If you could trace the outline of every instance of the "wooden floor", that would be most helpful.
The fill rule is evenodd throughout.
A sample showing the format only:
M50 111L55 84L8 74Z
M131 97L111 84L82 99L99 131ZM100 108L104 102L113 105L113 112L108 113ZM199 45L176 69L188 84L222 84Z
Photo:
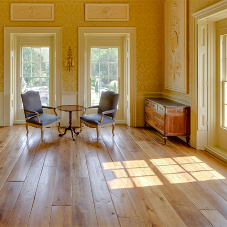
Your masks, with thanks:
M95 129L84 128L81 134L76 137L76 141L72 141L69 131L64 137L58 137L57 128L44 129L44 143L40 140L41 134L39 129L29 128L29 136L26 138L26 131L24 126L0 127L0 226L24 226L40 227L51 226L55 227L62 226L100 226L104 227L113 226L153 226L157 227L161 226L178 227L190 226L194 227L227 226L227 165L203 151L194 150L176 138L170 138L165 146L161 135L152 129L134 128L123 126L116 126L115 137L111 137L111 128L101 129L99 147L97 145Z

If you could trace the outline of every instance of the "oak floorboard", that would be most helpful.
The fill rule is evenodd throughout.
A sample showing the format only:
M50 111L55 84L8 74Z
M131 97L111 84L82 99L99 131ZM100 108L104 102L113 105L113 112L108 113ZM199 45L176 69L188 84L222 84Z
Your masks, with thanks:
M122 218L120 217L118 218L121 226L124 227L142 227L140 220L138 217L126 218Z
M132 181L134 181L134 184L138 186L139 185L143 188L151 202L154 207L165 224L167 226L178 226L180 227L185 226L181 219L180 218L175 211L168 202L167 200L153 182L153 178L151 182L149 178L150 177L154 178L153 173L153 171L149 168L147 164L143 162L138 160L131 154L129 149L127 153L127 147L123 147L123 140L122 142L118 142L118 144L121 144L121 149L120 149L124 156L129 158L129 162L125 164L125 168L126 167L133 170L129 173L132 178L133 176ZM117 134L114 139L117 140ZM145 224L145 222L142 223Z
M125 133L124 127L122 127L120 131L118 128L117 132L123 139L123 140L127 145L127 146L132 148L132 147L136 150L131 150L131 151L135 156L138 160L144 160L154 172L155 174L159 179L162 183L161 185L157 185L160 190L165 197L186 225L191 226L195 226L196 224L202 227L203 226L207 226L205 227L211 226L207 220L204 217L191 203L186 196L182 193L180 189L177 188L177 186L169 182L162 174L150 161L150 157L146 154L140 151L143 149L135 142L129 134Z
M85 227L94 226L98 226L97 223L95 210L94 203L91 190L89 178L87 177L73 177L72 180L72 221L74 226L81 226Z
M216 226L221 227L226 227L227 225L227 221L218 211L214 210L201 210L200 212L207 218L212 225L216 227Z
M28 168L27 166L26 169L26 175L23 171L23 176L25 175L24 183L20 193L13 209L12 214L7 225L8 226L17 226L17 227L21 226L23 227L27 225L34 201L36 194L37 188L43 168L44 163L48 147L48 143L43 142L39 139L29 141L31 146L34 153L33 157L29 159L31 159L31 163ZM39 144L36 148L35 144ZM20 175L18 175L19 180L20 179ZM51 135L46 135L47 137ZM31 143L33 142L30 141L33 141L34 144ZM22 165L21 168L23 167Z
M176 137L169 137L165 146L161 134L150 128L134 128L122 125L116 125L115 136L112 136L112 127L100 129L99 143L97 143L96 130L84 127L82 132L73 141L69 132L64 137L59 137L57 128L45 129L43 143L41 139L40 129L29 127L29 134L27 138L24 124L8 127L0 127L0 141L2 146L0 150L0 226L58 226L106 226L142 226L191 227L227 226L227 165L204 151L197 151ZM55 206L56 198L59 205ZM9 181L11 176L14 181Z
M21 182L6 182L0 192L0 227L6 226L8 222L14 206L16 202L17 198L19 194L23 183Z
M51 139L49 141L49 145L47 153L45 160L44 166L47 167L57 167L58 156L60 145L59 132L58 133L57 127L53 127L51 131Z
M93 155L94 156L87 156L87 161L88 169L90 180L94 204L97 218L98 226L119 226L118 220L117 217L111 197L108 189L107 184L104 178L102 170L99 163L98 157Z
M7 225L7 226L12 227L10 226L15 226L19 227L19 226L23 227L27 225L27 224L32 207L36 192L38 184L42 169L42 166L38 167L32 167L30 168L27 176L22 188L15 205L13 209L12 214Z
M62 137L60 140L60 146L59 150L57 168L55 182L54 192L53 197L53 201L52 205L55 206L71 206L71 185L70 164L70 140L67 138Z
M89 141L89 146L92 150L92 153L87 153L86 155L87 165L89 176L94 203L96 214L98 226L119 226L119 222L118 221L117 216L109 190L101 167L96 152L98 152L97 147L97 143L95 142L93 143L89 133L87 133L83 135L86 139L84 140Z
M76 226L72 224L72 217L71 206L53 206L52 209L51 219L50 223L50 227L69 227Z
M107 183L114 206L118 217L138 217L132 202L125 187L115 166L113 161L110 156L105 145L110 146L110 145L106 139L105 144L101 140L99 143L99 147L97 147L97 154L99 159L100 165L102 168L105 179ZM93 136L93 140L96 135L94 133ZM104 138L104 135L102 135L102 138ZM114 147L113 150L115 150Z
M185 155L185 157L181 155L181 158L177 158L175 159L177 163L184 167L187 172L195 178L195 180L202 181L206 181L207 185L215 191L223 198L227 201L227 185L216 176L211 172L213 171L208 170L203 166L201 162L197 162L196 164L194 159ZM164 147L171 153L177 149L179 153L180 151L180 150L174 147L167 140L167 146ZM153 133L153 138L158 141L160 138L156 132L154 135Z
M72 141L70 142L71 150L71 152L72 150L70 159L71 161L71 176L74 177L88 177L88 172L87 167L85 154L84 149L85 146L86 148L86 144L84 144L82 139L81 135L79 135L76 137L76 141Z
M86 145L81 134L76 137L76 141L71 141L71 164L72 186L72 214L73 222L75 226L97 226L97 223L93 198L92 195L86 160L84 149L88 148ZM83 130L82 134L86 133Z
M114 162L125 187L134 205L138 215L140 219L144 224L149 225L165 226L163 222L160 218L148 197L139 182L135 182L134 179L135 175L133 171L133 169L139 168L142 166L141 165L135 158L131 153L126 155L130 159L128 160L123 157L117 149L114 149L115 152L111 152L111 157ZM107 138L103 140L106 142ZM118 143L122 145L123 147L123 143ZM116 136L113 138L116 139ZM125 153L127 152L126 150Z
M53 193L55 176L56 172L56 167L43 167L40 179L38 185L34 201L29 219L28 226L35 227L41 227L39 226L45 227L49 227L51 211L52 207L52 197Z

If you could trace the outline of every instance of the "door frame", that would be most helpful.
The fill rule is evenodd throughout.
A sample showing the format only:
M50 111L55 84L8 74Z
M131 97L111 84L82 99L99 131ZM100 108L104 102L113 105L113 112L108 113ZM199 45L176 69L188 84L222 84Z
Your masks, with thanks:
M137 90L136 57L136 28L132 27L79 27L78 30L78 103L83 106L86 103L85 90L86 77L87 73L86 66L86 37L89 33L89 35L100 35L98 36L107 35L120 35L120 36L124 35L128 38L125 39L126 53L126 62L129 58L129 67L125 70L126 82L126 100L127 98L126 105L129 108L126 108L126 117L127 125L132 126L136 126L136 98Z
M13 125L14 121L14 117L15 87L15 63L16 59L15 52L15 43L14 34L25 34L23 35L30 34L40 34L44 35L46 34L54 36L55 46L55 57L56 65L54 69L55 78L55 87L56 95L55 104L56 106L61 104L62 92L61 86L62 74L62 27L5 27L4 30L4 126L9 126Z
M214 131L216 126L216 115L215 111L216 105L216 98L214 98L216 95L216 29L215 22L219 21L223 19L227 18L227 1L225 0L219 2L197 12L192 15L192 38L191 36L192 44L192 69L191 112L191 144L194 148L203 150L205 149L215 155L224 160L223 153L212 147L215 145L215 140L212 135L212 131ZM204 29L204 37L206 36L208 40L206 46L207 52L207 56L205 59L207 66L207 74L199 73L201 67L198 63L198 25L201 24L206 25L207 29ZM201 119L205 119L205 125L203 125ZM205 106L203 105L205 102Z

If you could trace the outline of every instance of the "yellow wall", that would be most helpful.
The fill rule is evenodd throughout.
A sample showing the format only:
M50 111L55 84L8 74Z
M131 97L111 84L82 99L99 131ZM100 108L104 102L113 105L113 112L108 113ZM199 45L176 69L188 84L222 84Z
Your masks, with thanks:
M67 57L67 51L69 46L71 46L75 63L77 62L78 32L78 27L92 27L96 26L117 27L136 27L137 31L137 92L161 92L163 84L164 64L164 0L120 0L116 1L110 0L41 0L0 0L0 54L0 92L4 92L4 61L3 57L4 51L3 45L4 27L62 27L62 48L63 58L62 62L63 68L62 77L63 81L62 88L63 92L78 92L78 77L77 72L78 68L76 63L73 71L69 73L65 70L64 61ZM10 22L10 3L16 3L20 2L25 3L27 2L32 3L40 2L55 3L55 22ZM84 22L84 8L85 2L88 3L129 3L130 15L130 22Z

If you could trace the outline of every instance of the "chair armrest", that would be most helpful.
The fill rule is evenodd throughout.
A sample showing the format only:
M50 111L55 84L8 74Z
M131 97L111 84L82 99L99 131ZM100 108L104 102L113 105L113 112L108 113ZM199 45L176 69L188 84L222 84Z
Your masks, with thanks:
M100 106L98 105L94 106L91 106L87 108L89 109L94 108L98 108Z
M24 108L24 111L31 114L35 114L37 118L38 123L42 123L41 122L39 118L39 113L35 111L25 110ZM28 119L27 117L26 120Z
M102 123L104 115L107 114L112 113L116 111L115 109L111 110L110 110L102 112L102 116L100 120L100 123Z
M53 109L56 116L57 116L56 107L46 106L42 106L42 108L51 109Z

